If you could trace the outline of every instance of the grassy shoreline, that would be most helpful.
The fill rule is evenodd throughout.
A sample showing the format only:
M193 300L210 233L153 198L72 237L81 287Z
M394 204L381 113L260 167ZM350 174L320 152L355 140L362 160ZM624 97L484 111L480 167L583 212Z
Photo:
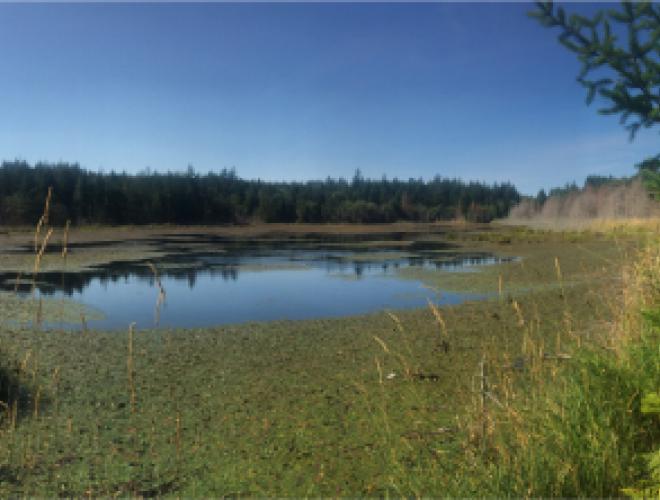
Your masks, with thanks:
M505 480L496 484L505 489L488 489L484 481L494 481L493 461L479 459L479 394L474 391L474 381L485 353L493 366L527 367L531 342L539 354L573 353L577 346L598 338L619 316L624 289L621 270L637 249L639 239L624 237L616 247L612 238L580 233L561 235L509 230L455 232L459 244L523 256L521 262L498 265L471 276L469 285L495 292L495 299L440 309L444 329L430 309L406 310L344 318L256 323L204 329L138 330L129 341L128 332L41 332L19 327L0 327L1 375L3 394L14 395L15 416L9 408L3 415L0 436L7 445L0 453L0 495L177 495L196 496L247 495L256 496L450 495L507 494ZM499 276L503 276L503 294L497 296ZM135 395L135 408L131 404L131 385Z

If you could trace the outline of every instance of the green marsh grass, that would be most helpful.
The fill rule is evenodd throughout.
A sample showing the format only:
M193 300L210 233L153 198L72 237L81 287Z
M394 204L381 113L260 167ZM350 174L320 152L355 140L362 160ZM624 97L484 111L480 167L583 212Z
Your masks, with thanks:
M526 495L572 491L564 484L576 484L576 472L566 471L561 487L548 483L557 453L533 463L529 445L525 456L521 445L532 443L551 449L558 437L542 439L540 409L552 391L572 393L568 372L583 373L578 357L601 337L602 327L616 323L624 294L618 274L624 251L637 245L626 240L613 251L611 241L588 233L575 238L585 251L577 251L572 238L533 233L511 237L505 234L478 242L457 230L456 239L524 256L522 261L493 267L482 275L466 277L493 293L493 300L439 309L429 308L333 319L270 322L199 329L166 329L102 332L83 326L83 331L38 331L18 324L0 327L1 368L13 377L15 410L4 412L0 437L7 445L0 450L0 495L5 496L357 496L425 496ZM555 402L549 434L563 422L578 422L588 405L573 410ZM503 408L488 399L484 410L479 385L479 363L485 356L489 390ZM601 350L618 359L619 351L606 343L592 351L596 361ZM596 490L578 476L579 494ZM588 425L578 424L596 439L605 438ZM558 284L554 258L560 263L562 286ZM570 359L546 359L547 355L569 354ZM636 385L627 375L615 379ZM622 485L634 484L621 474Z
M522 352L530 367L513 379L506 370L493 374L493 384L504 397L505 405L491 407L494 422L488 435L479 437L487 443L488 455L471 451L476 473L471 475L477 490L486 495L589 497L621 496L625 492L646 492L641 495L658 495L660 482L656 482L654 490L642 490L629 487L636 484L648 485L645 454L657 450L660 445L660 423L656 417L642 414L640 404L644 391L656 391L660 383L659 325L652 326L643 317L643 310L657 310L660 306L660 244L654 238L623 270L621 288L611 322L603 325L592 335L585 335L567 322L565 330L558 332L555 356L546 356L542 337L535 330L534 323L519 321L523 337ZM560 346L572 353L558 358ZM566 302L566 316L571 318L570 302ZM561 286L561 270L557 262L557 276ZM556 365L556 359L563 359L560 367Z

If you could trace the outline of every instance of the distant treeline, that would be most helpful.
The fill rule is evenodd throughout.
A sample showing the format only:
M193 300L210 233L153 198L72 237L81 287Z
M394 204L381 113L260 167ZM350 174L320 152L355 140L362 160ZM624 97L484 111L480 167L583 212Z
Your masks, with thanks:
M33 224L40 218L49 186L54 188L50 211L52 224L62 224L69 219L75 224L93 223L116 224L174 223L193 224L239 223L252 221L275 222L351 222L374 223L404 220L415 221L429 221L459 218L484 222L507 215L510 208L519 201L520 195L514 186L508 183L490 185L437 177L430 181L416 180L365 180L358 170L351 181L329 178L323 181L295 182L269 182L240 179L232 169L200 175L191 167L184 173L167 173L145 172L137 174L92 172L81 168L76 164L38 164L31 166L24 161L3 162L0 168L0 224Z

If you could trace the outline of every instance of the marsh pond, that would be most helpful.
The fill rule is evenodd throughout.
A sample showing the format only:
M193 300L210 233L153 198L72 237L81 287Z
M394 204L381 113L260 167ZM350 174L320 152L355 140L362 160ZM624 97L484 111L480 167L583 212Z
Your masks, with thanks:
M375 312L380 310L422 307L430 301L439 305L451 305L486 298L482 295L429 288L403 271L412 268L434 272L478 272L480 267L513 259L480 252L466 252L440 240L424 241L407 234L389 234L251 238L233 238L195 234L165 235L147 240L147 244L158 252L157 256L112 262L113 248L130 242L104 242L110 257L106 263L72 271L41 272L34 283L26 279L17 284L15 272L0 274L0 288L5 291L17 290L23 298L68 299L84 305L92 312L86 320L90 327L104 329L124 328L133 321L139 328L166 327L198 327L255 321L333 317ZM45 327L71 327L75 325L62 321L47 321Z

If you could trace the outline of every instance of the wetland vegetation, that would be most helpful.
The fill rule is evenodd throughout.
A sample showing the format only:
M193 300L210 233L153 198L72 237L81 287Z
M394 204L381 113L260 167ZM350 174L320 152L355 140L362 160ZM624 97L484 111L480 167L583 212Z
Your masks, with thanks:
M356 263L377 266L421 252L435 262L453 262L461 254L502 257L469 273L427 264L401 266L402 277L438 289L481 294L486 299L450 305L397 309L344 317L270 321L225 326L104 330L79 323L76 329L49 328L45 325L5 324L0 329L3 374L2 469L2 495L166 495L205 496L242 495L367 495L584 494L616 494L621 486L632 486L643 469L637 454L657 442L657 426L646 421L642 437L629 425L623 437L636 443L619 474L611 475L613 455L607 457L597 477L582 478L584 469L613 435L587 435L595 441L576 460L551 450L553 434L539 436L533 427L546 409L571 381L564 373L618 361L583 361L580 357L611 343L610 334L621 320L620 294L629 293L625 270L645 244L646 232L549 232L510 227L456 225L416 228L411 224L400 231L358 238L348 226L332 236L301 238L299 226L262 234L256 248L268 248L274 237L298 248L309 243L305 255L317 263L319 247L348 260L351 274ZM163 247L193 244L200 255L208 255L210 244L222 258L241 247L225 234L188 235L186 228L116 229L117 234L134 234L132 266L142 258L155 260L165 274L173 254ZM68 266L74 269L80 256L81 270L113 261L118 246L102 231L72 232ZM6 291L0 297L5 317L21 310L34 316L37 302ZM10 260L19 267L30 233L15 232L3 237ZM495 403L483 406L477 382L485 358ZM642 400L635 380L616 375L634 401ZM524 461L540 438L546 451L542 463ZM564 476L555 476L553 456L569 464ZM44 264L54 269L61 252L44 255ZM152 275L151 304L146 314L152 315L157 288ZM541 482L543 463L553 471ZM163 245L163 233L169 233L170 243ZM373 254L373 240L383 249Z
M429 165L475 169L486 180L495 168L537 187L551 180L537 172L579 174L581 162L606 167L628 161L608 134L566 106L568 89L553 97L556 54L516 20L519 6L390 5L383 7L321 5L261 7L220 5L132 7L121 6L3 8L3 59L12 78L2 79L8 155L56 155L76 150L97 161L133 164L133 173L93 172L74 165L4 161L0 170L0 496L341 497L657 497L660 493L660 226L655 218L660 190L660 154L641 161L636 178L587 177L585 183L523 197L511 183L468 182L438 176ZM544 26L560 30L559 40L582 64L578 80L603 114L619 115L631 138L660 122L660 8L651 2L629 2L607 10L539 2L529 14ZM303 178L320 165L367 165L390 172L426 172L427 178L369 180L357 169L352 180L246 181L227 168L201 175L191 166L184 172L137 170L135 162L160 159L163 169L185 150L206 160L235 156L269 178Z

